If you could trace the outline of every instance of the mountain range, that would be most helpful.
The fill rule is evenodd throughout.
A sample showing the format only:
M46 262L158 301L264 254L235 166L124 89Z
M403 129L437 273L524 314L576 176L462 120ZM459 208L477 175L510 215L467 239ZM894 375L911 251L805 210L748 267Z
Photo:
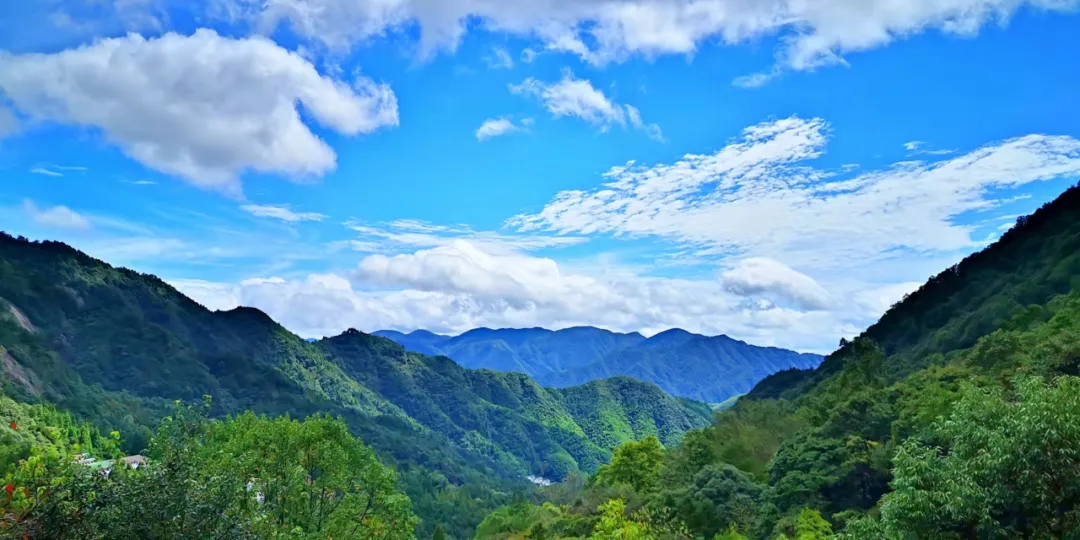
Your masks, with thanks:
M320 412L342 417L356 435L395 465L421 517L466 512L445 491L467 485L466 500L480 497L492 503L509 490L499 482L525 482L528 475L557 480L575 472L589 473L608 460L614 447L653 434L666 444L675 444L685 431L707 425L713 411L704 403L669 396L655 385L621 376L566 388L545 388L525 374L467 369L444 357L409 352L393 341L354 330L313 342L298 337L255 308L211 312L154 276L111 266L59 242L34 242L0 233L0 386L5 394L22 401L50 403L96 423L103 431L120 430L128 453L141 452L154 425L169 412L173 400L193 401L211 395L214 414L225 415L245 411L303 417Z
M373 334L391 339L407 349L424 354L447 356L467 368L525 373L544 386L567 387L616 376L626 376L655 384L669 394L712 403L720 403L750 390L755 383L774 373L790 369L812 369L821 362L823 356L771 347L758 347L723 335L710 337L692 333L681 329L670 329L647 338L638 333L618 333L594 327L575 327L555 331L539 328L517 329L475 329L456 336L446 336L423 330L406 333L390 330L377 331Z

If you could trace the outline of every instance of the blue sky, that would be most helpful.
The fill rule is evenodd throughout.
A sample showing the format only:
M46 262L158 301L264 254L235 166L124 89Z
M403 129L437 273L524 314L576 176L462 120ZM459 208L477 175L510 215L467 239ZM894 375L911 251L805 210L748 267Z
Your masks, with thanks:
M318 0L99 1L28 2L0 8L0 230L37 239L61 239L111 263L157 274L212 309L254 304L305 337L334 334L346 328L457 331L479 326L504 327L591 325L649 333L672 327L812 351L829 351L839 339L857 333L923 280L998 237L1019 215L1029 213L1080 179L1080 62L1080 3L1066 0L831 1L645 0L522 1Z

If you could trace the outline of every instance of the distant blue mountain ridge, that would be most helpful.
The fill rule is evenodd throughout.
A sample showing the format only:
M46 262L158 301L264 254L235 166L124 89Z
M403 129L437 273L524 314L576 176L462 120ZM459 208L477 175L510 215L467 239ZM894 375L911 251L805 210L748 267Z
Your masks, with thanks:
M724 335L705 336L678 329L667 330L647 338L638 333L619 333L593 327L574 327L555 331L541 328L503 329L478 328L456 336L442 335L423 330L406 333L390 330L377 331L373 334L393 340L407 349L423 354L448 357L467 368L526 373L544 386L567 387L615 376L627 376L655 384L671 395L713 403L719 403L750 390L757 382L771 374L790 369L808 369L816 367L822 360L823 356L778 348L754 346Z

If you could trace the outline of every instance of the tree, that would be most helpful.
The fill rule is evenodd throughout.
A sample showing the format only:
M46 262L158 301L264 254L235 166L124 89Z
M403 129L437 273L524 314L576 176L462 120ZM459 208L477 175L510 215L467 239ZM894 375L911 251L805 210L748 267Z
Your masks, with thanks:
M692 531L709 538L733 526L745 530L754 523L758 511L757 507L762 490L747 474L730 465L722 464L711 464L699 471L688 485L672 487L661 492L657 500L660 504L675 509L675 514Z
M596 482L601 484L612 485L624 484L629 486L639 493L646 493L653 489L659 476L660 468L664 456L663 447L655 436L650 436L636 442L627 442L614 450L610 464L600 468L596 475Z
M803 508L799 514L796 521L796 533L795 540L826 540L834 537L833 530L831 524L822 517L819 512L810 508Z
M25 512L19 531L32 538L106 540L231 538L241 540L257 538L311 540L328 538L390 540L413 538L416 521L407 498L395 490L396 475L378 462L371 450L350 435L342 421L318 415L302 422L285 417L273 419L249 413L223 421L208 420L209 399L200 408L178 404L173 415L163 420L150 445L150 463L135 470L115 465L107 476L53 452L22 461L16 475L24 485L38 486L36 500ZM41 478L31 485L30 472Z
M747 540L747 538L740 533L733 523L726 531L713 537L713 540Z
M598 508L602 514L599 522L596 526L590 539L595 540L647 540L651 538L647 525L627 519L625 515L625 502L622 498L610 500Z
M440 524L435 527L434 532L432 536L432 540L446 540L447 536L444 527Z
M949 417L935 424L933 434L941 448L910 440L896 452L893 484L894 492L883 497L879 529L888 539L906 534L938 538L1064 538L1080 529L1080 448L1080 377L1063 377L1048 385L1040 378L1033 377L1014 380L1014 390L968 386ZM869 530L875 525L861 524L856 527Z

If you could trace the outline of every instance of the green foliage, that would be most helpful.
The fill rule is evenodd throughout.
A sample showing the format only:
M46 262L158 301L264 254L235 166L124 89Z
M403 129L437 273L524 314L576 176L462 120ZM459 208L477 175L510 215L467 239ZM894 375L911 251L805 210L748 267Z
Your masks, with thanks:
M1012 389L968 387L948 417L936 424L931 437L943 447L926 446L913 439L901 446L895 458L893 492L885 497L881 506L882 530L891 538L913 533L923 536L947 534L956 538L1062 538L1080 530L1080 443L1080 377L1061 377L1049 386L1038 378L1019 378Z
M666 485L654 500L653 505L671 509L674 515L691 530L709 538L733 527L746 530L754 526L763 490L750 476L730 465L719 463L712 463L701 469L688 484Z
M663 456L663 448L657 437L649 436L637 442L630 442L622 445L614 451L610 464L601 466L595 476L596 482L608 485L627 485L639 493L649 493L655 488L658 477Z
M747 538L740 533L733 523L730 527L722 533L717 535L713 537L713 540L747 540Z
M613 499L600 506L601 517L590 537L591 540L647 540L651 538L648 526L642 523L628 519L625 515L626 504L622 499Z
M831 524L822 517L818 511L809 508L805 508L799 513L795 527L795 540L826 540L834 537L834 533Z
M165 418L150 444L150 462L134 470L115 463L109 472L72 461L70 453L36 446L33 456L21 462L6 480L22 495L10 498L1 510L13 519L3 523L10 534L34 538L134 540L139 539L268 538L291 539L357 538L398 539L414 538L415 519L407 497L395 489L395 474L377 461L372 451L348 434L346 426L340 421L320 416L300 422L285 417L273 419L248 414L223 421L208 420L209 401L204 408L178 406L172 416Z

